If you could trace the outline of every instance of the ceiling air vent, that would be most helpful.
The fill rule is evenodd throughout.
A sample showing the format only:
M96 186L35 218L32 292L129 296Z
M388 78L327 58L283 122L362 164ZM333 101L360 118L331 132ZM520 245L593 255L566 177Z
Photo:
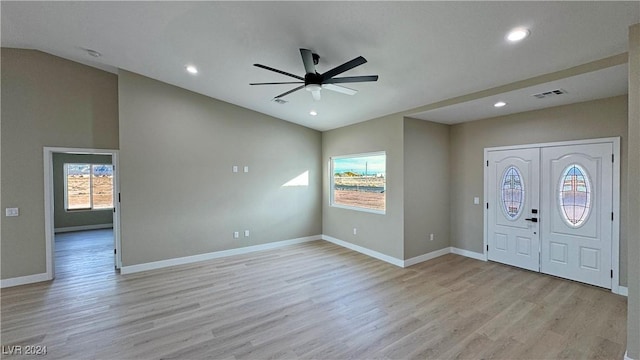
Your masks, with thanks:
M567 94L567 91L563 89L557 89L555 90L547 91L535 94L533 96L540 99L558 96L558 95Z
M279 104L285 104L288 102L285 100L280 98L276 98L271 101L273 101Z

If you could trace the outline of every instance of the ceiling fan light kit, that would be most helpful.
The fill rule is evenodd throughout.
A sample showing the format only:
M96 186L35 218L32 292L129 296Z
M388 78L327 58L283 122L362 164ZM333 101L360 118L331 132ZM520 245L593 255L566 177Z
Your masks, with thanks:
M251 83L250 85L302 84L302 85L276 96L274 99L278 99L283 97L303 88L311 93L315 101L321 99L321 90L325 89L349 95L354 95L358 91L336 84L366 82L372 82L377 81L379 75L356 76L335 78L336 76L363 64L367 62L365 58L361 56L354 59L332 69L322 74L317 72L315 66L319 63L320 56L307 49L300 49L300 52L305 70L304 77L299 76L261 64L254 64L254 66L261 68L294 78L300 81L288 82L279 82Z

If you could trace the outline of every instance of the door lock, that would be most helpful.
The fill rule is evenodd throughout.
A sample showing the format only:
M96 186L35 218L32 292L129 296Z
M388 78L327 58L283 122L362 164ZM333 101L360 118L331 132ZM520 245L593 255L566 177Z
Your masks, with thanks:
M526 221L530 221L536 223L538 222L538 218L525 218Z

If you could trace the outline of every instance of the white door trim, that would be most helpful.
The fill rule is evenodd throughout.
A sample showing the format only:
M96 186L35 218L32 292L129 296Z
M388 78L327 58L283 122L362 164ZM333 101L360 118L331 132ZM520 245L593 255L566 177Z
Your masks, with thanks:
M44 180L45 239L46 249L46 274L47 280L52 280L55 276L55 248L54 235L55 231L53 218L54 210L53 171L53 153L92 154L112 155L112 163L115 168L114 181L114 197L119 193L119 179L118 150L107 149L74 148L58 147L43 147ZM113 216L113 230L116 253L116 267L120 268L122 264L120 229L120 202L114 201L115 212Z
M486 180L488 177L488 167L485 165L488 160L488 153L492 151L511 150L529 148L540 148L557 146L611 143L613 147L614 156L613 171L613 191L612 198L614 216L612 234L612 248L611 250L613 275L612 282L612 293L621 294L619 258L620 212L620 137L607 137L609 138L586 139L582 140L529 144L509 146L491 147L484 149L484 162L483 166L484 170L484 210L483 253L485 262L488 258L487 250L488 240L488 213L487 209L488 189L489 184Z

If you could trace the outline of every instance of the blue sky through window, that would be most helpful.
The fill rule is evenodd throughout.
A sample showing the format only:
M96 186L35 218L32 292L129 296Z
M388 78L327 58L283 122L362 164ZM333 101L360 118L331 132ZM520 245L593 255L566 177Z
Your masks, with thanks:
M351 172L360 175L376 175L381 174L385 177L386 173L385 164L386 155L372 155L370 156L343 158L335 158L333 162L334 166L334 173L340 173Z

